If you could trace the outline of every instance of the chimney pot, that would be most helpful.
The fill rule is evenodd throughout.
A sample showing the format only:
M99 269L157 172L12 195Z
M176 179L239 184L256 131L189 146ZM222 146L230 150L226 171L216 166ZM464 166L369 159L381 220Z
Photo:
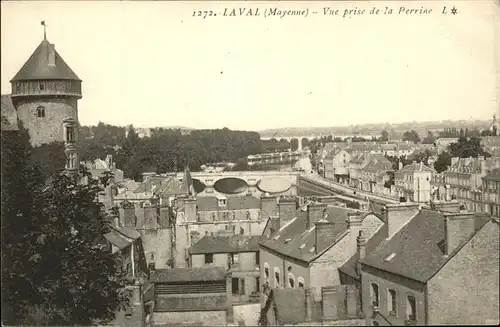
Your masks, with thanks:
M475 217L474 213L463 211L453 213L445 213L443 214L445 222L445 255L449 255L456 249L469 239L475 232Z

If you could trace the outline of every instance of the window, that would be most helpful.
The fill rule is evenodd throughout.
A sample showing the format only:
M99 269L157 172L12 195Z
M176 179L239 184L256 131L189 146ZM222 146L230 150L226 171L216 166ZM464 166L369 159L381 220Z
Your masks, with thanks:
M239 254L232 253L231 256L231 264L238 264L239 262Z
M18 83L16 83L16 93L20 93L20 84Z
M388 306L389 315L396 315L397 305L396 291L391 289L389 289L388 292Z
M371 283L371 292L372 304L374 307L378 307L379 305L379 288L377 284L373 283Z
M38 108L37 106L36 113L38 118L44 118L45 116L45 108L43 106L39 106Z
M257 266L260 265L260 252L256 252L255 257L255 261Z
M270 271L269 266L267 263L264 263L264 270L265 278L268 279L269 279L270 275Z
M244 235L244 230L241 226L240 229L240 235Z
M255 290L258 294L260 291L260 277L256 277L256 281L255 279L256 285Z
M275 268L274 271L275 284L275 288L279 288L280 286L280 272L278 268Z
M240 292L239 278L232 278L232 294L239 294Z
M45 88L45 85L42 83L39 84L39 88L42 92Z
M302 277L298 277L297 280L299 289L300 288L304 288L304 279Z
M74 127L70 126L66 128L66 141L70 143L75 142L74 135Z
M295 276L291 273L289 273L288 276L288 283L290 288L294 288L295 286Z
M379 326L379 324L376 320L372 320L372 326Z
M205 264L212 264L213 262L213 254L205 254L204 258Z
M408 320L415 321L416 321L416 301L414 297L410 295L410 296L407 297L407 316Z

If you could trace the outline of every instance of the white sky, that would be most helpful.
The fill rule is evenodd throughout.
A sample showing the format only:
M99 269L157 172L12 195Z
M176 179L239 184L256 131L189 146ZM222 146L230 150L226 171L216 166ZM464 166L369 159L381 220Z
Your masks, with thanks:
M495 44L500 44L500 33L495 36L495 26L499 30L500 7L494 5L493 0L449 1L412 2L387 1L341 2L236 3L230 2L68 2L1 2L1 94L10 93L10 80L42 40L43 29L39 21L46 20L48 40L83 81L83 98L79 103L79 119L82 124L94 124L100 121L116 125L155 126L184 126L196 128L223 128L258 130L268 128L298 126L332 126L367 123L479 118L488 120L499 107L500 51L495 52ZM272 7L295 9L302 7L319 13L306 17L214 17L203 19L191 16L194 9L210 8L217 12L243 6L264 9ZM347 19L321 15L324 6L343 8L400 7L433 8L433 14L425 16L358 16ZM458 7L458 15L441 15L443 5Z

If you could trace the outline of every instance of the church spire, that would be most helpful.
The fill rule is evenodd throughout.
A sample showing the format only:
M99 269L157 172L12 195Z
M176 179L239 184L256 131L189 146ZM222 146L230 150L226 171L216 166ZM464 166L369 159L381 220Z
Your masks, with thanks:
M46 28L47 26L44 19L42 22L41 20L41 25L43 26L44 30L44 40L48 39L46 37Z

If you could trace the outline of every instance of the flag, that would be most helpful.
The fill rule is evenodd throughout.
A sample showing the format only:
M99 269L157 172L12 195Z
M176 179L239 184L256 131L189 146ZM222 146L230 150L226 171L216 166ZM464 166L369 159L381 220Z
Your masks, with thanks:
M45 21L41 21L41 25L45 26Z

